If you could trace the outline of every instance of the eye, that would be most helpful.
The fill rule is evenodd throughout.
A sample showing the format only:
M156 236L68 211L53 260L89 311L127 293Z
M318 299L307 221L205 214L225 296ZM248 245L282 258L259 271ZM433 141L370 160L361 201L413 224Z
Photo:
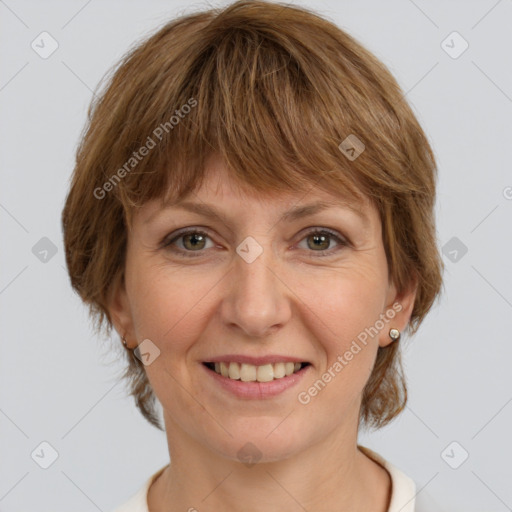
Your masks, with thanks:
M189 230L179 232L170 237L163 240L161 246L170 250L180 256L191 257L196 257L201 255L202 249L208 249L214 247L213 242L207 247L207 241L211 239L208 233L204 231L196 229L187 229ZM306 246L305 250L316 253L314 257L330 256L342 248L350 244L335 232L325 228L315 228L307 233L301 240L301 242L306 241ZM333 240L337 243L337 247L331 248Z
M171 239L164 240L162 244L162 248L168 248L174 252L178 253L185 256L195 257L197 255L189 253L200 253L202 249L213 247L213 243L210 247L206 247L206 243L207 239L210 239L209 235L203 231L193 229L179 233ZM177 243L178 247L174 247L175 243L181 241L181 244Z
M321 229L317 228L307 233L305 237L301 241L306 241L306 248L311 250L310 252L320 253L315 255L320 257L332 255L335 252L341 248L350 244L342 238L336 233L324 228ZM338 243L338 247L332 249L330 247L333 240Z

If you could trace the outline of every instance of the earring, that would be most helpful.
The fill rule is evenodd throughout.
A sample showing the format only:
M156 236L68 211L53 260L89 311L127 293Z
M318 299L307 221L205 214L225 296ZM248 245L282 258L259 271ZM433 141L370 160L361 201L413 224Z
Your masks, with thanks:
M400 332L399 330L395 328L391 328L389 332L389 335L393 342L398 340L400 336Z
M127 345L126 339L124 335L122 336L122 340L124 347L128 349L129 347Z

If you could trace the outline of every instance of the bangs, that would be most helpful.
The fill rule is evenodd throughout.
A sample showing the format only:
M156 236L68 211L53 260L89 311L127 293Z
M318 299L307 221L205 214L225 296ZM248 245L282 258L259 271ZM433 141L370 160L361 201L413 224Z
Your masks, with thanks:
M163 202L178 201L199 187L204 179L208 158L213 155L221 157L232 178L241 185L246 185L258 193L271 193L280 191L307 192L316 188L333 192L356 203L370 193L357 164L344 156L338 146L349 134L361 134L361 127L354 126L353 113L347 106L347 98L333 87L327 65L323 67L320 55L317 60L296 41L283 40L283 33L272 33L249 26L232 26L220 32L218 26L222 20L217 20L215 26L208 25L197 40L173 59L166 54L162 62L154 60L142 77L147 83L139 84L131 102L125 106L127 119L139 119L138 123L132 126L125 124L123 134L115 140L112 154L123 155L123 161L135 164L133 170L129 165L115 189L124 207L127 218L131 220L131 208L141 206L149 200L161 198ZM148 148L147 156L134 163L130 153L144 146ZM129 64L136 67L145 58L143 54L133 56ZM176 67L184 70L179 74L172 72ZM365 161L364 152L358 160Z

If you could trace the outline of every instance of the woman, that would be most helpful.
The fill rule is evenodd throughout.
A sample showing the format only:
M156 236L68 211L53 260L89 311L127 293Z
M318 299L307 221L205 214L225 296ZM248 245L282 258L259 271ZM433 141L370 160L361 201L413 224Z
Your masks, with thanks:
M436 166L429 143L393 77L381 63L344 31L305 9L275 3L241 1L222 8L176 18L128 53L89 112L89 125L80 146L63 218L67 263L72 285L88 305L99 327L115 328L127 352L126 376L138 408L149 422L166 432L171 463L154 474L118 511L318 510L425 511L425 492L417 495L414 481L378 454L356 443L359 429L384 427L404 409L408 397L400 363L400 341L407 332L414 334L441 290L442 264L436 244L434 214ZM154 400L161 402L165 425L160 425Z

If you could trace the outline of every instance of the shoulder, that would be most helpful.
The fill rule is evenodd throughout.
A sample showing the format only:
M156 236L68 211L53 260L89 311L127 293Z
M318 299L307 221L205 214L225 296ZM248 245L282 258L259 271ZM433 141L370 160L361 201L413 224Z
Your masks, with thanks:
M125 502L114 510L111 512L149 512L147 498L149 489L154 480L162 473L167 466L164 466L155 473L149 477L141 487Z
M419 489L415 482L401 470L397 467L372 450L358 444L358 448L365 454L386 469L390 475L392 483L391 501L387 512L445 512L439 506L425 490Z

